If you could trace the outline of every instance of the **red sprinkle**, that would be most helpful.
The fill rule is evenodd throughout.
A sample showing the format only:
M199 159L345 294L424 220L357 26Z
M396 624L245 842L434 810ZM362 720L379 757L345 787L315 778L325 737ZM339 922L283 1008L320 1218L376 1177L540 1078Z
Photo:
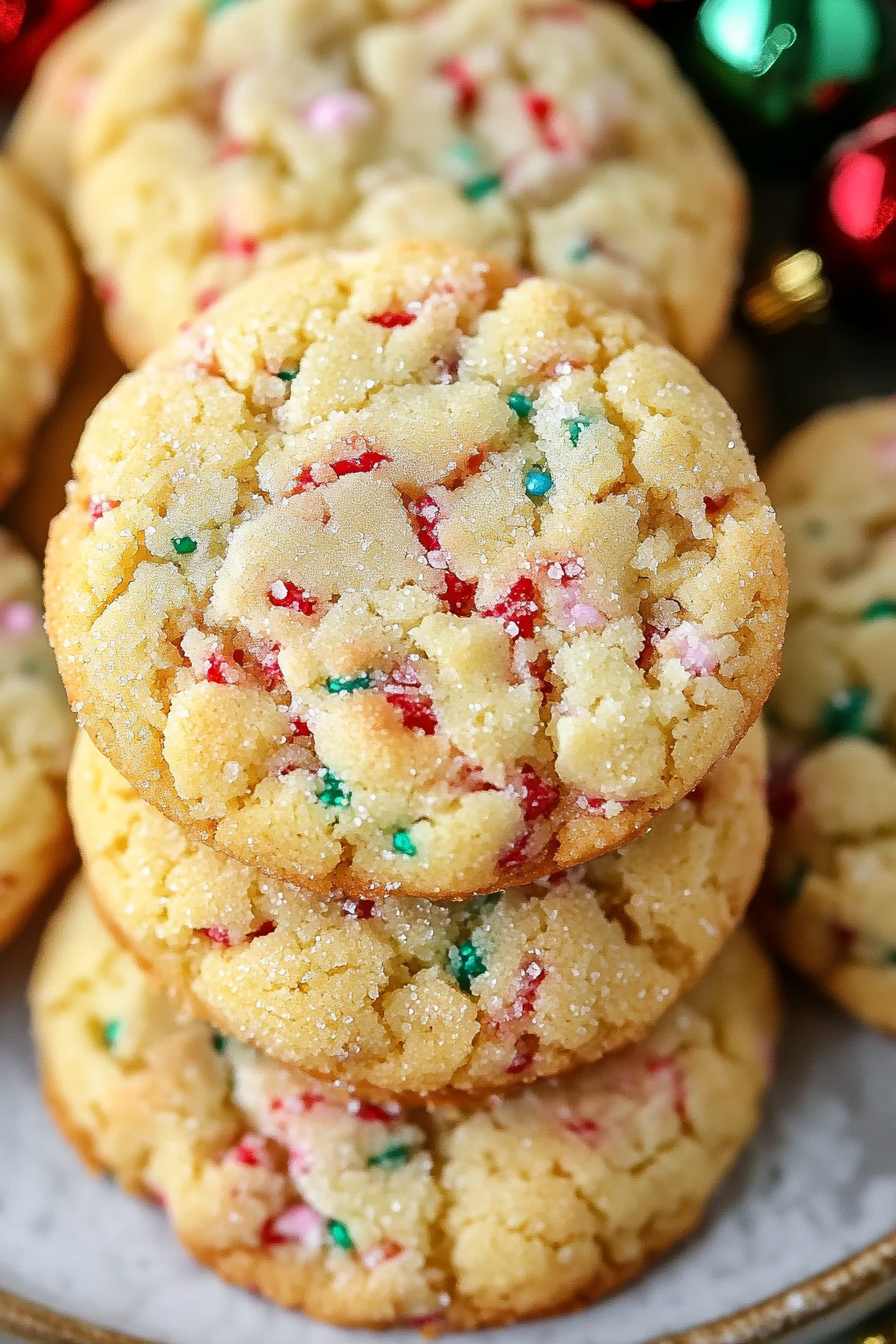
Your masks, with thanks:
M213 652L208 657L204 677L206 681L215 684L228 684L228 679L226 675L227 664L225 660L220 654Z
M371 919L375 914L375 902L371 899L348 897L342 903L342 911L347 917L362 920Z
M547 972L543 965L534 958L522 965L520 971L519 987L510 1010L511 1017L518 1019L532 1014L540 985L546 978Z
M479 96L478 86L467 65L460 57L453 57L444 62L439 73L454 87L456 111L461 115L468 115L473 112L478 102Z
M427 553L441 550L436 530L440 517L440 507L428 494L419 499L410 501L407 506L411 521L421 545Z
M500 871L507 871L521 866L526 862L528 857L527 853L531 832L527 827L498 860L497 866Z
M351 1101L348 1106L349 1113L362 1122L393 1123L399 1116L401 1110L397 1106L391 1111L381 1106L371 1103L360 1101Z
M198 312L204 312L222 297L222 291L216 287L209 287L199 292L195 297L194 306Z
M417 320L417 315L403 311L393 311L389 310L369 316L365 319L371 323L387 329L409 326Z
M306 590L287 580L277 580L272 586L268 594L269 600L273 606L288 609L298 613L310 616L316 611L317 600Z
M251 1133L244 1135L242 1140L225 1154L225 1159L237 1162L247 1167L271 1169L271 1162L262 1137Z
M403 725L410 730L419 730L425 735L434 735L438 728L438 719L430 702L420 696L404 691L386 689L386 700L401 713Z
M507 633L513 638L533 638L535 631L535 619L539 611L534 583L528 576L522 576L514 582L506 596L483 614L501 620Z
M597 1123L584 1117L575 1116L564 1119L563 1123L565 1128L571 1133L582 1140L588 1147L593 1149L598 1147L605 1132L603 1127Z
M687 1096L684 1072L677 1060L668 1058L654 1058L647 1061L646 1066L649 1075L666 1075L669 1083L673 1108L682 1120L686 1119L687 1111Z
M283 680L278 658L279 646L275 646L272 650L264 655L259 664L263 675L265 689L272 690Z
M305 720L299 717L291 717L289 721L289 726L294 737L308 737L312 736L310 728Z
M730 494L724 493L716 497L705 496L703 501L706 514L710 516L722 510L727 504L730 498Z
M555 809L559 800L559 791L553 784L539 776L530 765L524 763L521 773L521 782L523 794L522 806L525 820L529 822L548 815Z
M329 465L338 477L353 474L368 473L383 462L390 462L394 460L389 456L376 450L364 450L352 458L342 459Z
M506 1070L507 1074L519 1074L526 1070L536 1055L539 1043L538 1037L529 1033L524 1033L518 1038L514 1055Z
M478 584L474 581L464 581L450 571L444 573L446 590L444 599L451 613L457 616L468 616L473 614L475 596Z
M283 1111L291 1113L302 1113L312 1110L318 1105L324 1104L325 1099L322 1094L310 1092L297 1093L284 1098L276 1097L271 1100L269 1108L274 1114Z
M525 110L537 128L542 145L551 152L560 152L564 147L564 141L557 131L555 124L555 106L553 100L541 92L532 90L523 92L522 99Z
M269 920L264 922L255 929L247 933L245 941L250 942L260 937L265 937L275 932L276 926L273 921Z

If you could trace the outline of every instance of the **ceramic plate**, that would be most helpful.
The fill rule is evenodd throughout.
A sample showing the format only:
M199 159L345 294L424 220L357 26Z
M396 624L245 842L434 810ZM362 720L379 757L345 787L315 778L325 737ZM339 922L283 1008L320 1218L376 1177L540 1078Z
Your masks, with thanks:
M896 1293L896 1147L892 1139L896 1105L896 1043L860 1027L800 986L788 989L789 1008L778 1071L761 1130L716 1198L699 1232L632 1286L593 1308L562 1319L480 1333L476 1344L640 1344L658 1337L686 1335L689 1344L736 1344L797 1331L802 1344L834 1327L845 1323ZM81 1330L78 1319L165 1344L289 1344L368 1344L385 1336L322 1326L226 1286L188 1259L168 1232L162 1212L120 1192L111 1181L89 1176L55 1130L40 1099L23 995L37 934L32 933L0 958L0 1289L73 1319L52 1323L0 1294L0 1324L42 1340L104 1341L105 1333ZM399 1330L387 1336L397 1344L420 1340L416 1334Z

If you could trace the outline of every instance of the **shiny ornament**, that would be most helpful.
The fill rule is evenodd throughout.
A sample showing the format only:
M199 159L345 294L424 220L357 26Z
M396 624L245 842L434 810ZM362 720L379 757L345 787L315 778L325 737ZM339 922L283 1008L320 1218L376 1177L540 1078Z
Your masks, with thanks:
M821 165L810 204L809 233L811 242L821 257L839 302L862 313L879 315L896 328L896 109L873 118L864 127L837 142Z
M836 136L860 123L871 112L888 104L896 92L896 28L888 0L703 0L680 58L747 164L761 171L790 173L808 171Z
M93 0L0 0L0 102L10 102L24 91L39 60L47 48L66 28L91 7Z

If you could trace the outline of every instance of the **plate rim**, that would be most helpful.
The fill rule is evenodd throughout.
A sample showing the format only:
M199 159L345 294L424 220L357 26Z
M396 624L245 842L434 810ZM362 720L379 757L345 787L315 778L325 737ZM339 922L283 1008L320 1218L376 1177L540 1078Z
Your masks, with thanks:
M868 1304L868 1312L896 1296L896 1229L826 1269L760 1301L716 1319L681 1331L652 1337L643 1344L782 1344L795 1335L824 1325L825 1320L841 1314L851 1306L861 1309L861 1299L880 1288L891 1287L883 1301ZM160 1344L157 1340L127 1334L63 1313L0 1288L0 1329L38 1344Z

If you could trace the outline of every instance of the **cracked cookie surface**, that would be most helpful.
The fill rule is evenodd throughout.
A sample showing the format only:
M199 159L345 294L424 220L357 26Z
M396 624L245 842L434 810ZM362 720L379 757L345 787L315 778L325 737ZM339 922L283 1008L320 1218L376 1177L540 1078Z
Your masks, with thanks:
M774 1050L779 1010L770 966L748 934L738 933L697 988L664 1018L643 1043L561 1080L530 1085L510 1098L467 1110L444 1106L414 1109L368 1103L280 1066L182 1017L102 929L83 890L69 897L47 935L32 983L31 998L45 1092L60 1125L90 1164L110 1170L125 1187L161 1201L186 1248L225 1278L322 1319L350 1325L470 1328L563 1311L592 1301L634 1276L695 1226L707 1199L755 1128Z
M435 5L395 0L261 0L209 5L189 2L169 5L110 63L76 129L75 226L106 306L110 334L125 362L135 364L236 282L257 269L331 246L371 246L413 236L442 238L498 253L539 273L575 281L615 306L635 312L696 360L706 357L724 328L739 275L746 197L740 174L720 135L655 38L613 4L547 0L461 0Z
M758 884L768 839L763 740L757 725L729 760L718 763L693 795L659 818L647 836L578 870L465 903L318 896L279 884L198 844L146 803L81 733L70 774L69 801L92 895L103 917L146 967L220 1030L321 1078L338 1078L373 1096L379 1090L406 1097L504 1089L592 1061L643 1035L698 977L729 935Z
M14 935L56 874L70 861L73 851L64 795L64 782L74 728L42 623L40 577L37 565L8 532L0 529L0 947Z
M791 579L791 609L780 680L769 703L776 743L771 802L776 824L769 887L764 907L768 929L789 959L845 1007L875 1025L896 1034L896 398L841 407L813 418L780 446L766 474L786 537Z
M0 158L0 504L12 492L23 472L28 439L38 422L56 399L59 381L70 356L75 338L79 283L67 242L57 224L16 165L4 154Z
M323 890L461 898L548 875L620 846L693 788L754 722L776 674L787 597L781 535L729 407L684 358L577 288L534 278L515 285L504 265L442 244L404 244L369 253L331 254L253 278L101 402L81 439L68 506L52 526L47 579L48 624L72 704L104 755L155 805L202 841L284 880Z

